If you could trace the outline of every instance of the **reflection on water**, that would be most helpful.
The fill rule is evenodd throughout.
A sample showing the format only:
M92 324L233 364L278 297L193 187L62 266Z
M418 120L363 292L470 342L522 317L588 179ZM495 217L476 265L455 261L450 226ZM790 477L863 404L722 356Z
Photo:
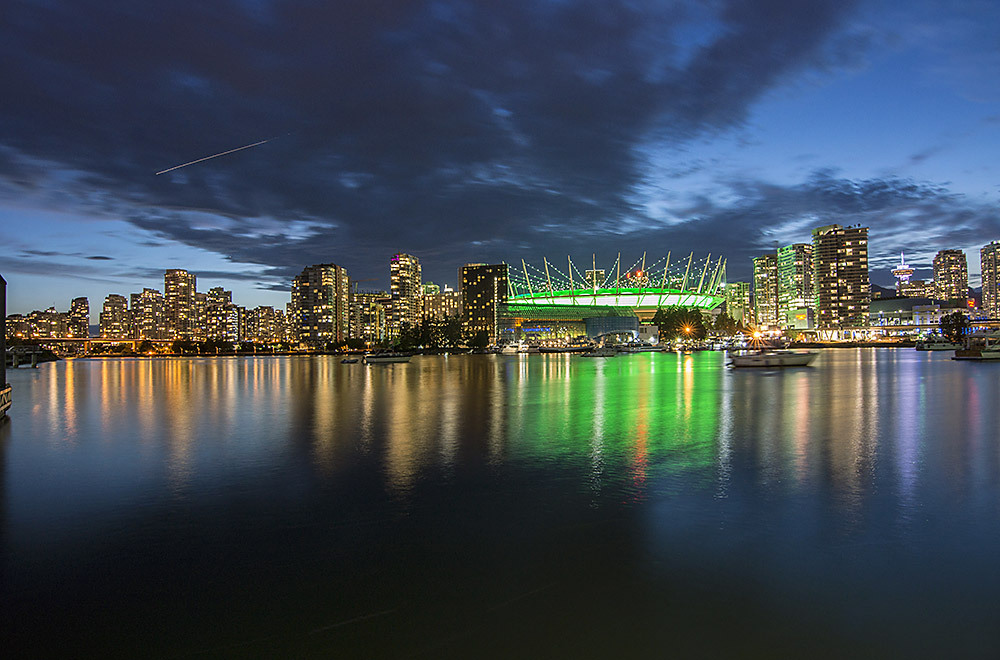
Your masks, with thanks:
M858 643L864 651L954 649L940 640L960 633L968 656L996 649L992 592L1000 585L993 559L1000 547L1000 444L997 437L1000 382L996 365L963 364L913 351L859 349L825 352L814 367L779 371L727 370L719 353L642 354L595 360L566 355L415 357L409 364L346 365L331 357L70 361L9 373L16 395L11 420L0 429L4 582L29 631L56 605L66 620L86 630L94 597L131 593L128 614L139 630L163 611L182 619L188 605L225 613L235 599L247 607L214 633L195 619L141 643L158 652L189 652L241 638L241 625L269 627L278 649L308 652L377 648L391 654L421 639L432 611L456 621L472 616L482 631L515 623L495 608L481 622L466 599L560 610L565 621L530 638L544 649L563 622L563 633L583 627L599 612L627 630L627 620L732 615L745 606L758 614L736 638L811 653L820 638L834 656ZM300 641L305 619L383 612L411 612L372 626L372 636ZM633 604L616 609L599 597L589 614L578 606L596 593ZM804 631L802 640L779 634L788 616ZM456 648L481 650L475 633L462 634ZM95 652L140 641L91 640ZM260 573L260 593L249 587L240 570ZM646 630L629 641L641 649L655 638ZM212 588L186 591L192 573Z

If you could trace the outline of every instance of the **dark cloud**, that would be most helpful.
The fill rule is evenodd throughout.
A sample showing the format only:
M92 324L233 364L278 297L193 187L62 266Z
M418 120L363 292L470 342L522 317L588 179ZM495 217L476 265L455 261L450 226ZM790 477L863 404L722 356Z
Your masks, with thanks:
M633 194L646 172L636 149L651 139L674 145L741 125L760 96L804 71L856 66L867 35L841 29L854 4L843 0L776 0L670 4L593 1L423 2L176 2L135 8L133 1L94 1L18 3L6 9L0 28L0 81L6 91L0 123L0 180L23 189L45 189L51 205L72 204L94 214L122 217L164 241L180 241L244 262L266 266L268 277L287 278L308 263L335 261L364 276L383 275L389 253L406 250L449 270L429 274L449 280L455 263L516 258L525 251L591 249L596 236L632 242L627 225L647 221ZM700 222L657 231L662 242L694 247L715 241L725 209L708 209ZM262 146L154 177L167 167L273 136ZM750 204L737 219L756 228L769 211ZM717 30L702 31L704 12L710 12ZM826 193L871 205L842 190ZM766 193L753 182L748 193Z
M100 255L93 255L85 257L90 260L105 261L109 261L114 259L108 256Z

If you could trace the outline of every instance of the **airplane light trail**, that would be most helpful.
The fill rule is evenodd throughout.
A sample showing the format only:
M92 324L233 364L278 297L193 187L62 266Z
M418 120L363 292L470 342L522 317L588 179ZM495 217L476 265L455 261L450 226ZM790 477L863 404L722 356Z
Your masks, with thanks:
M266 139L258 142L212 155L195 160L182 164L157 172L156 171L156 176L165 173L194 164L236 152L242 150L261 145L270 141L270 139Z

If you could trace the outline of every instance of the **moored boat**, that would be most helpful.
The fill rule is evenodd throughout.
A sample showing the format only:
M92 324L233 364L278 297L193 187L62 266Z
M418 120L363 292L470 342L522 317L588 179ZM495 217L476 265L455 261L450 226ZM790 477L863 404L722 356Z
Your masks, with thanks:
M915 346L916 350L921 351L934 351L955 350L963 348L962 344L949 341L943 338L930 338L924 340L918 341Z
M612 357L616 356L618 352L615 348L609 347L598 347L579 355L582 357Z
M410 361L411 355L407 353L393 352L384 352L380 353L368 354L364 356L365 364L390 363L404 363Z
M815 351L767 350L751 352L730 354L731 360L728 365L735 367L780 367L807 366L813 362L819 354Z

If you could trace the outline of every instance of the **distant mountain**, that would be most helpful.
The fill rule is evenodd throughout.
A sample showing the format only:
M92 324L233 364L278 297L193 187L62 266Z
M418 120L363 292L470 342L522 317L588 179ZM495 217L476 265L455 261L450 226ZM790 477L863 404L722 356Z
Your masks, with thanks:
M891 298L896 296L895 288L891 288L883 287L877 284L873 283L871 285L871 294L872 298Z

